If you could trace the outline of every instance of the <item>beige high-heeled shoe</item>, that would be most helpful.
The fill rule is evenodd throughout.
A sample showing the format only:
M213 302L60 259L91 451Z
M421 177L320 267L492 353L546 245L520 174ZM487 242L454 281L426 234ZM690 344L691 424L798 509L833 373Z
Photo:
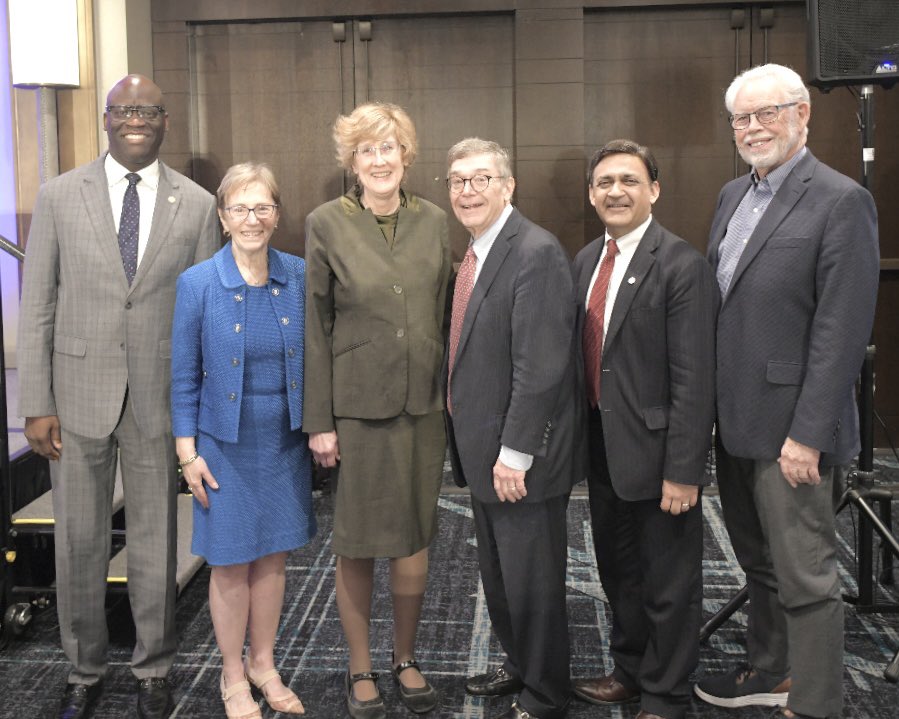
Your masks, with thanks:
M299 697L288 687L284 687L287 693L276 697L270 695L267 689L269 682L276 678L281 679L278 671L274 669L265 672L260 675L254 675L251 671L247 660L245 658L244 665L245 673L250 683L260 691L271 708L278 712L292 714L304 714L305 710Z
M251 695L250 684L246 681L237 682L229 687L226 687L224 673L222 673L220 681L221 696L225 707L226 716L230 719L262 719L261 711L257 705L254 711L244 714L239 714L231 711L228 704L228 700L240 693L245 692Z

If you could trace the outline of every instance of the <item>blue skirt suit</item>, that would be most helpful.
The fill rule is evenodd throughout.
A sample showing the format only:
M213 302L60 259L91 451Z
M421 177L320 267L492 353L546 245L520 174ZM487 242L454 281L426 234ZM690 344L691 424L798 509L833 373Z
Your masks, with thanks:
M306 435L302 431L305 263L301 258L269 249L269 281L264 287L247 286L235 263L229 242L212 259L188 269L178 278L172 341L172 415L174 436L196 436L197 448L219 485L219 490L207 489L209 509L195 501L192 551L214 566L246 563L269 554L294 549L307 543L317 531L311 496L311 464Z

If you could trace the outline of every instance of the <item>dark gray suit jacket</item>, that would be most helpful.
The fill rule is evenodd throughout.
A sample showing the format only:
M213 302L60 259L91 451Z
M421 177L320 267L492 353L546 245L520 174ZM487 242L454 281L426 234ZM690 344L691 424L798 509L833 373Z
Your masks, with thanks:
M575 302L569 259L555 237L513 210L490 250L473 289L465 316L452 377L452 417L449 422L450 452L456 483L469 486L471 493L483 503L498 502L493 486L493 468L502 445L534 456L533 467L526 473L527 502L536 502L564 494L584 476L584 450L576 436L580 429L576 396L576 365L574 347ZM447 362L445 358L442 376L446 384Z
M603 347L600 393L603 437L590 437L589 442L604 442L611 482L618 497L630 501L660 498L663 479L684 484L699 485L705 483L705 462L711 442L714 408L715 323L718 300L716 279L701 254L653 220L639 243L618 290ZM588 287L603 248L604 237L596 239L579 252L574 263L578 305L578 337L582 334ZM585 390L579 396L586 402Z
M872 329L879 275L879 255L876 211L872 196L855 182L818 161L809 151L790 173L768 207L741 256L719 314L717 344L717 380L718 432L728 453L741 458L775 460L786 437L822 451L821 466L847 463L860 449L854 386ZM710 234L709 261L716 267L719 246L727 230L727 224L752 181L748 174L723 186Z

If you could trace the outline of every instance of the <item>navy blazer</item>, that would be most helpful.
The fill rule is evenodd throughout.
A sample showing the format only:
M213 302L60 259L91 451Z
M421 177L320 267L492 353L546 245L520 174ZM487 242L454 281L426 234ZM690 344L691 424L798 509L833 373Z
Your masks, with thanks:
M717 398L718 432L727 452L736 457L771 461L779 457L786 437L821 451L821 466L846 464L861 448L854 386L872 330L879 276L879 255L876 210L870 193L852 180L820 162L808 151L785 179L745 247L720 310L717 331ZM727 224L751 184L749 175L730 181L721 191L710 235L709 260L716 268L719 246L727 230Z
M198 429L222 441L237 442L243 386L246 329L246 283L238 270L229 241L214 257L187 270L178 278L172 337L172 412L173 434L177 437L196 436ZM282 334L286 369L286 382L291 430L299 430L302 426L305 289L305 262L301 258L269 248L269 297Z
M490 249L471 294L464 318L452 376L452 417L447 419L451 463L456 483L469 489L483 503L499 503L493 485L493 469L502 445L534 456L533 464L524 477L528 493L523 502L539 502L568 493L572 485L585 477L585 455L580 430L580 405L576 402L575 301L569 260L555 236L525 218L517 209L512 212ZM445 389L447 380L448 358L445 353L442 376Z

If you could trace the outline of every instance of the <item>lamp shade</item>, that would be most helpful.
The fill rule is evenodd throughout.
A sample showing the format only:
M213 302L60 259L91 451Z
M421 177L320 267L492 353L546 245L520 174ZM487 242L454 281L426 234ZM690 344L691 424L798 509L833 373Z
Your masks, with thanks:
M10 41L11 70L13 85L19 87L76 87L80 85L79 66L77 0L8 0Z

